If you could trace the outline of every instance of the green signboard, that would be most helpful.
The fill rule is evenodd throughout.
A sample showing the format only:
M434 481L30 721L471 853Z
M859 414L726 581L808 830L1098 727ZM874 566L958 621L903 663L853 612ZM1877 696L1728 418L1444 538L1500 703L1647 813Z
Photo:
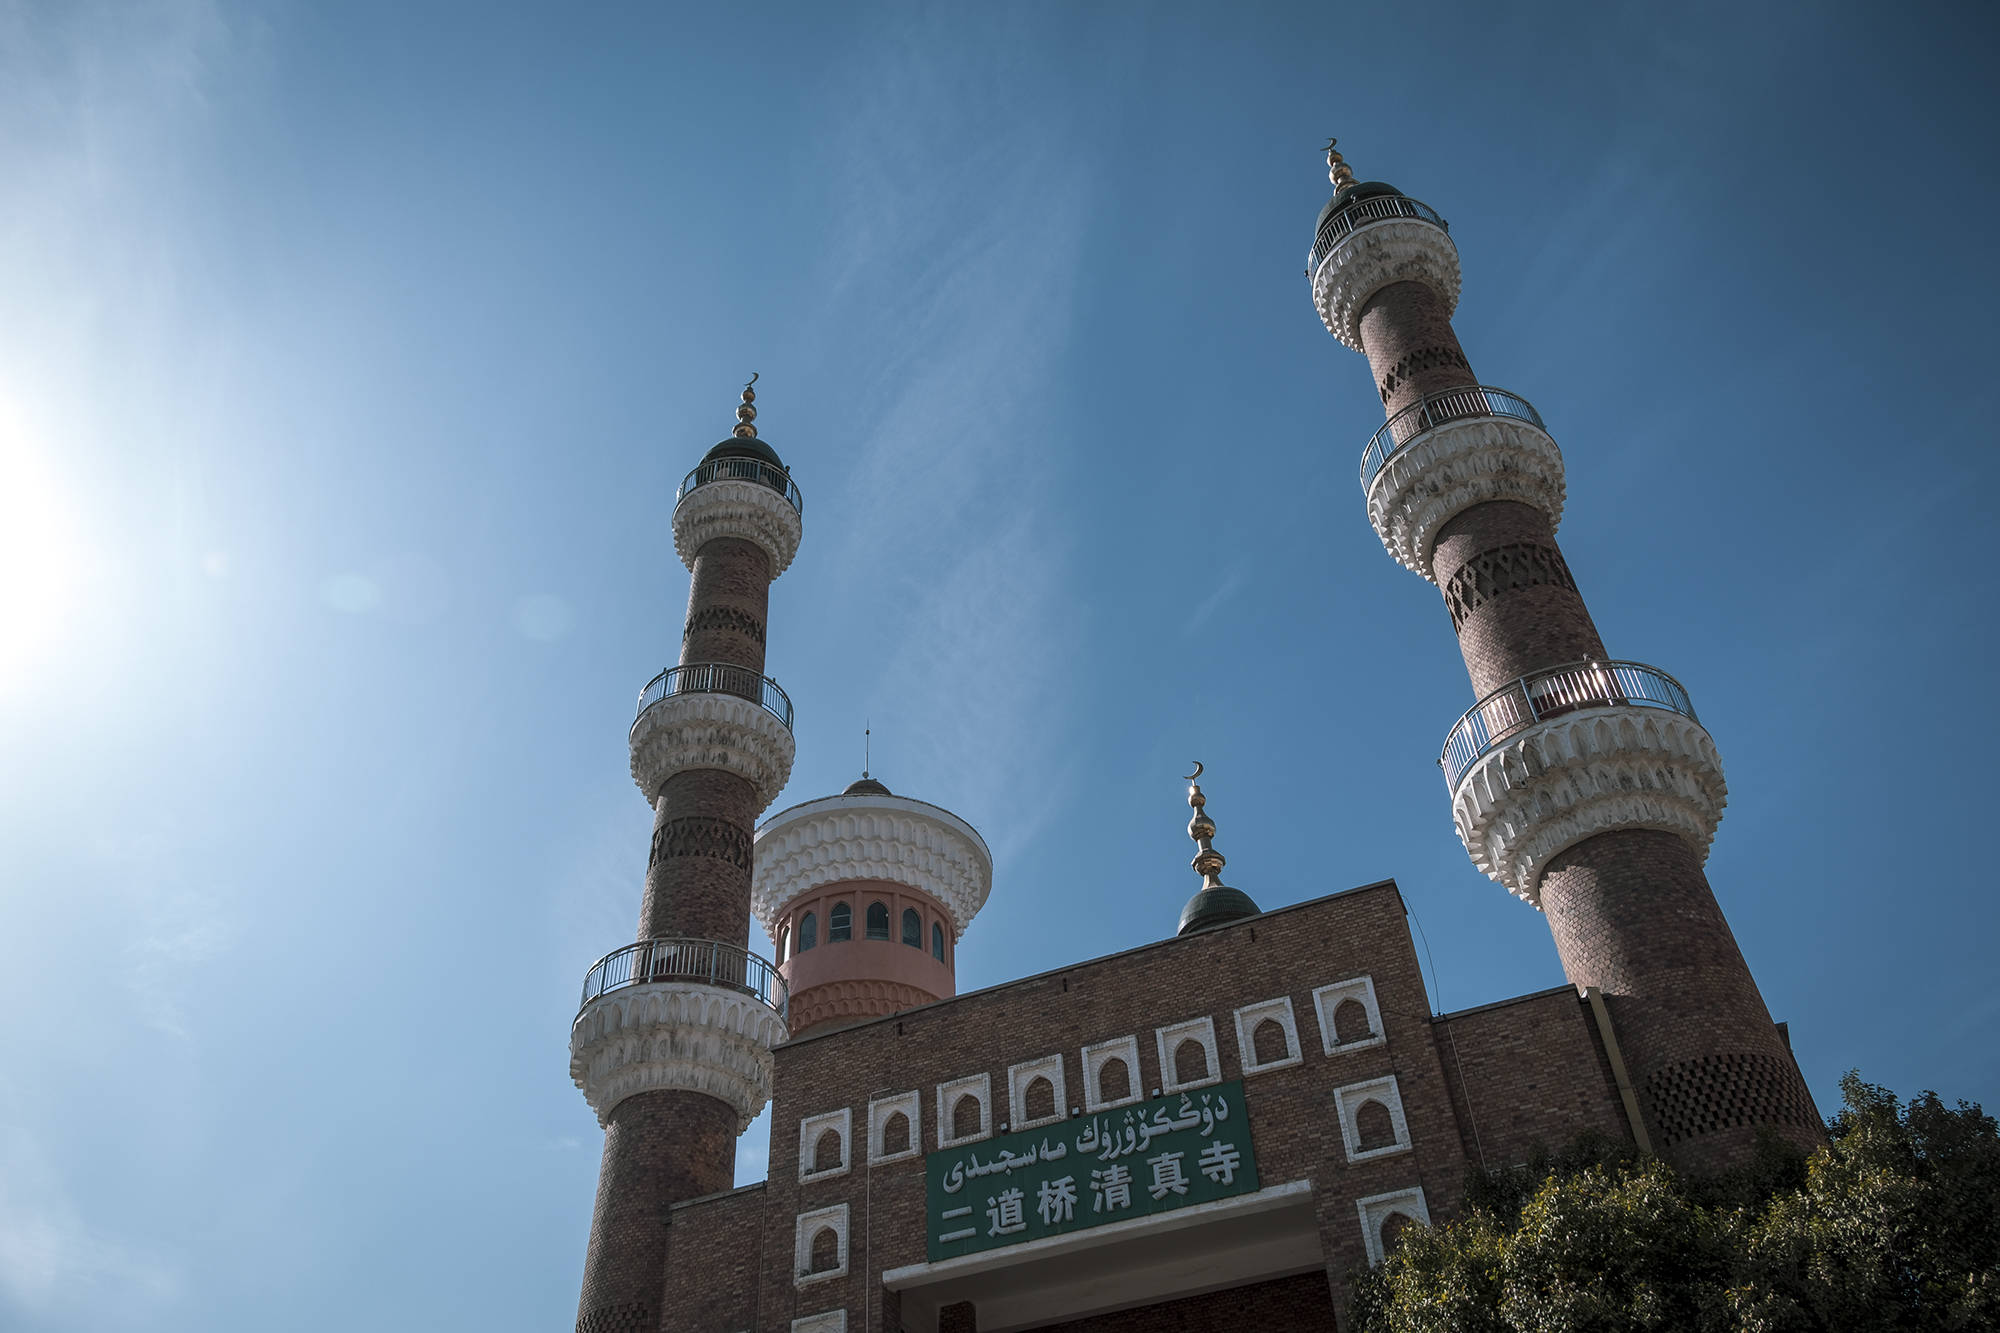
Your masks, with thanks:
M928 1252L932 1262L1257 1191L1259 1185L1240 1080L1084 1116L929 1154L926 1159Z

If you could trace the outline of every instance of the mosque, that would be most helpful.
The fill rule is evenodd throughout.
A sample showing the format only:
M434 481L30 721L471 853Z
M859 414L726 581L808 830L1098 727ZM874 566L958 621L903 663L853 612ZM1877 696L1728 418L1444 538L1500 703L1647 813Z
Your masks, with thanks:
M1821 1126L1781 1025L1774 1024L1703 873L1727 793L1717 749L1682 685L1660 667L1610 658L1555 539L1565 500L1564 457L1531 403L1478 381L1451 325L1461 282L1458 254L1440 214L1385 183L1360 183L1330 143L1332 197L1318 217L1308 268L1312 300L1332 336L1367 359L1386 419L1361 452L1366 512L1390 557L1441 591L1477 700L1444 737L1440 758L1458 833L1477 867L1548 919L1567 983L1448 1015L1433 1013L1393 880L1270 911L1227 885L1197 765L1188 792L1199 885L1169 939L960 996L956 950L991 891L992 857L972 823L869 777L756 822L787 783L794 755L790 700L765 673L768 592L802 542L802 494L776 450L757 436L754 388L745 388L736 428L685 477L672 518L676 548L693 575L679 663L645 686L630 735L631 775L656 813L636 939L590 968L571 1031L571 1074L606 1131L576 1333L900 1333L1337 1328L1346 1274L1380 1259L1400 1228L1455 1215L1468 1169L1512 1164L1588 1129L1624 1139L1697 1173L1743 1163L1760 1133L1811 1148ZM733 1189L735 1139L768 1104L773 1112L768 1180ZM769 958L747 947L753 913L773 942Z

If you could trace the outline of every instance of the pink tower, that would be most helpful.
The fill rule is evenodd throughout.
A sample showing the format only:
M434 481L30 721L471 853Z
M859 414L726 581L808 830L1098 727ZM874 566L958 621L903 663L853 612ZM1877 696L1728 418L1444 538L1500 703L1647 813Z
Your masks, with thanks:
M990 893L992 866L986 843L972 826L940 807L898 795L865 774L838 795L807 802L774 815L757 833L752 908L775 942L779 969L790 990L790 1031L796 1036L832 1030L954 996L957 942Z

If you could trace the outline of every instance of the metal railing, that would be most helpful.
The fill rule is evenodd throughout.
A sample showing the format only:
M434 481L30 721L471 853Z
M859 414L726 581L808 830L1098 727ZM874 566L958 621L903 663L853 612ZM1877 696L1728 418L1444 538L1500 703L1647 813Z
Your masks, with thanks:
M1686 690L1677 680L1654 667L1627 661L1586 661L1552 668L1525 676L1489 694L1463 715L1451 729L1439 759L1452 794L1473 765L1501 741L1537 721L1579 709L1614 706L1631 706L1666 709L1698 721Z
M724 457L702 463L687 474L676 493L676 505L691 491L703 485L720 480L745 480L766 486L783 494L794 509L802 515L802 495L786 470L761 459L742 457Z
M1328 217L1319 227L1309 260L1308 275L1316 274L1319 266L1338 244L1359 227L1392 218L1409 218L1427 222L1448 232L1448 224L1434 209L1416 200L1400 195L1377 195L1350 204Z
M671 695L687 693L725 693L754 702L781 720L788 729L794 724L792 704L785 692L772 680L749 668L725 663L692 663L669 668L652 679L639 694L636 713L641 716L654 704Z
M1394 414L1374 434L1363 451L1359 476L1364 491L1391 456L1421 435L1446 421L1480 417L1505 417L1521 420L1547 433L1542 419L1530 403L1511 392L1488 386L1462 386L1435 392Z
M641 941L604 956L589 970L584 981L580 1008L610 991L650 982L691 981L739 990L760 1000L783 1016L788 1016L788 985L772 963L744 948L719 941L685 938L661 938Z

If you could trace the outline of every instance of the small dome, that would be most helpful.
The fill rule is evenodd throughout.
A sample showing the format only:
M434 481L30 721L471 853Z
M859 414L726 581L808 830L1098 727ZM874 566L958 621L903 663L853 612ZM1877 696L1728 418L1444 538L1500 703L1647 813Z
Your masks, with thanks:
M1237 889L1220 886L1200 890L1188 901L1182 912L1177 935L1184 935L1261 914L1260 909L1248 895Z
M846 786L841 796L868 795L888 796L893 794L884 784L865 775Z
M725 458L749 458L761 461L781 469L785 468L779 456L771 446L756 437L741 437L733 436L720 442L709 451L702 460L704 464Z
M1383 182L1365 182L1345 187L1337 192L1321 211L1315 226L1323 225L1332 215L1351 204L1373 197L1384 196L1400 196L1402 192L1393 186Z

